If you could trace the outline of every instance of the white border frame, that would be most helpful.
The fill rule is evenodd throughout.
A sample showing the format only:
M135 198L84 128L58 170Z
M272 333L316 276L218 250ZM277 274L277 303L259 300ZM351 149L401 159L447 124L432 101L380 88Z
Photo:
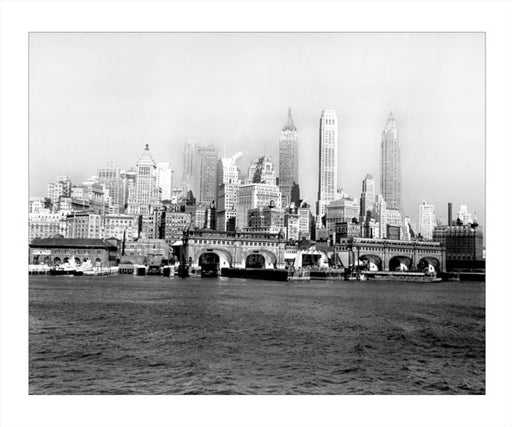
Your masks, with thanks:
M512 3L508 1L421 1L407 2L395 1L293 2L165 1L1 1L0 6L0 181L1 185L0 318L0 427L19 426L166 426L171 425L252 426L271 425L294 426L437 426L511 426L512 346L512 319L510 278L498 273L508 267L499 260L511 259L511 249L504 242L511 235L506 215L512 212L510 186L512 99ZM27 115L28 109L28 33L38 31L388 31L485 31L487 43L487 196L486 214L487 248L486 335L487 341L486 396L357 396L293 397L131 396L28 396L28 290L26 272L27 235L28 143Z

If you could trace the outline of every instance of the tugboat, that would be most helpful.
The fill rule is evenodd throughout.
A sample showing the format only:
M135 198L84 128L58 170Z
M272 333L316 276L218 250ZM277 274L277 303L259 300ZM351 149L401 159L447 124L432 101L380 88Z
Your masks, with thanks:
M185 278L190 276L188 264L184 263L180 263L177 270L177 275L180 277Z

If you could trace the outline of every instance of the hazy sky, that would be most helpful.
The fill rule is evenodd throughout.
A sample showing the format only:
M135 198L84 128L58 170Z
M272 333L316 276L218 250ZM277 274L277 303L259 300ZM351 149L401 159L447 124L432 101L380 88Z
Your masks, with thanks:
M278 140L290 106L299 134L299 171L301 195L314 205L318 188L318 156L319 120L322 109L335 108L339 119L338 182L348 194L360 197L362 179L370 172L378 181L381 133L391 109L397 121L401 146L403 200L406 214L416 220L420 202L426 200L436 206L437 216L447 218L447 202L452 201L455 209L466 203L482 224L485 217L485 34L260 33L56 34L31 33L30 41L30 195L45 195L48 182L58 175L67 175L78 185L108 161L114 161L123 169L134 166L147 142L156 161L169 161L175 169L175 179L181 180L184 144L186 140L215 144L220 155L230 156L239 151L244 153L238 163L245 174L250 160L264 154L270 155L278 166Z

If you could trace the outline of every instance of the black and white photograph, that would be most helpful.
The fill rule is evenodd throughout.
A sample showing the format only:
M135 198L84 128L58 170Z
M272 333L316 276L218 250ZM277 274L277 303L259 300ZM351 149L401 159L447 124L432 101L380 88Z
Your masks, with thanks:
M88 10L78 1L76 9L44 1L52 18L37 19L36 7L27 16L11 1L1 7L28 22L23 27L2 19L1 109L2 259L0 389L2 426L68 425L303 426L509 425L503 401L510 395L510 368L501 366L511 353L508 269L510 231L504 219L510 208L508 176L511 101L503 101L510 88L511 53L505 54L498 40L511 32L499 11L512 10L512 2L468 5L466 20L451 27L441 23L458 14L454 2L447 2L446 19L425 26L410 6L404 6L404 21L410 16L411 25L396 25L400 2L385 2L389 8L369 2L387 23L380 26L357 5L359 24L337 23L332 14L341 14L343 2L319 2L320 8L291 1L244 8L233 3L232 16L209 26L207 17L231 11L225 2L151 2L146 10L125 2L100 2ZM127 17L108 21L123 9ZM11 86L13 72L23 78Z
M30 56L29 345L29 391L34 394L485 394L485 33L30 33Z

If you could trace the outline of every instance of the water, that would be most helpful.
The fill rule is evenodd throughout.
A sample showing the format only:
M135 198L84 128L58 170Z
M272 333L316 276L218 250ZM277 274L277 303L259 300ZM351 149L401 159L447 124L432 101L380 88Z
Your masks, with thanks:
M485 289L483 283L468 283L315 282L287 283L225 278L209 279L118 276L108 277L74 277L30 276L30 307L29 390L31 394L389 394L485 394Z

